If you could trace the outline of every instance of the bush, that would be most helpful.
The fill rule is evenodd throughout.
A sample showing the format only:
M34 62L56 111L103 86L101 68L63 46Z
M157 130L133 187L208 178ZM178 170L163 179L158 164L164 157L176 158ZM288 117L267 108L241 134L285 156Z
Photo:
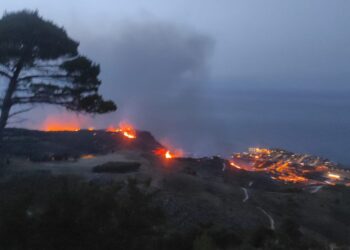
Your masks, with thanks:
M131 180L124 186L117 183L107 186L92 185L75 178L60 177L39 178L16 178L9 182L0 184L0 200L1 204L0 211L0 249L43 249L47 250L58 249L152 249L154 238L161 235L160 231L163 220L162 211L152 204L153 195L143 191L138 187L137 181Z
M205 231L194 240L193 246L193 250L213 250L217 249L213 240L208 234L206 231Z
M253 233L251 239L251 245L257 248L261 248L268 244L273 240L275 239L275 235L274 231L264 227L260 227L254 232Z
M127 173L134 172L138 171L141 164L137 162L107 162L107 163L100 165L94 167L92 171L96 173Z

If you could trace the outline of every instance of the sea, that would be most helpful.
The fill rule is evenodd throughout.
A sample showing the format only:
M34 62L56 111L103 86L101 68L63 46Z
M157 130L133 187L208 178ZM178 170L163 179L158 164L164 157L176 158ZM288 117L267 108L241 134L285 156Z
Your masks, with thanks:
M232 153L247 151L249 147L281 148L297 153L304 153L319 156L350 167L350 91L303 89L293 89L242 88L231 86L222 88L215 87L203 89L197 88L175 91L147 94L143 92L133 99L129 97L124 100L117 98L116 102L119 107L116 113L112 113L109 120L104 116L95 116L93 123L84 124L98 128L105 128L110 125L118 124L118 120L131 122L137 129L150 131L162 143L170 148L181 149L189 156L209 156L218 155L229 158ZM40 129L43 122L48 116L54 113L50 111L33 112L27 120L39 122L37 125L26 125L30 128ZM67 121L64 115L62 120ZM122 97L126 94L122 91Z
M204 91L196 97L194 102L185 101L189 98L178 99L177 103L169 104L169 101L163 103L163 107L169 109L169 115L160 120L156 114L153 119L158 120L162 129L158 132L154 131L161 139L163 137L182 148L190 155L199 156L221 155L227 157L234 152L246 151L250 147L282 148L297 153L305 153L319 156L350 166L350 91L307 90L229 89L215 89L211 91Z

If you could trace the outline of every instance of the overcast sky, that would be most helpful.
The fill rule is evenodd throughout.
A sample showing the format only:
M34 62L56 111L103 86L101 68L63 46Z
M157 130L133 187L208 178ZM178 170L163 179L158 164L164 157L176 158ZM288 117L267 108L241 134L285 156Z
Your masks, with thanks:
M0 0L0 12L25 9L37 9L44 18L52 20L57 24L65 27L70 36L80 42L80 51L97 62L101 64L103 84L101 90L104 95L116 101L119 107L118 113L93 121L102 126L114 121L115 117L128 119L136 123L140 128L155 130L162 136L169 132L171 126L179 126L178 130L185 130L185 123L190 121L192 127L206 120L203 104L209 102L208 96L221 95L223 99L238 91L257 89L274 89L285 91L324 90L345 92L350 93L350 0L139 0ZM35 112L36 122L45 118L48 112ZM228 109L226 113L235 111Z
M346 0L230 0L178 0L174 1L156 0L73 0L48 1L44 0L1 0L0 6L2 10L38 9L43 16L53 20L58 24L64 26L72 37L80 41L82 50L88 55L93 54L98 59L104 62L95 52L89 51L91 42L100 42L101 46L113 46L112 42L121 39L121 32L129 26L129 22L135 22L133 29L143 29L135 26L141 23L145 25L175 25L183 29L187 28L207 36L216 44L209 62L213 79L229 80L234 79L247 80L266 79L265 84L278 84L285 79L298 85L311 85L317 82L327 85L330 81L334 84L344 85L350 80L350 32L349 28L350 20L350 1ZM164 37L157 37L159 42Z

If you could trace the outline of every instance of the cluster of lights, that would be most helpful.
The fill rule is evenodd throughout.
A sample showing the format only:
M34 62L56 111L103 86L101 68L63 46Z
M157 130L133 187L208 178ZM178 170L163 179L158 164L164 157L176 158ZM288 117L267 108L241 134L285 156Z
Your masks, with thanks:
M324 172L329 180L338 181L342 179L341 176L335 173L327 172L328 168L326 165L317 165L312 168L307 168L303 161L306 157L302 157L293 163L292 159L286 158L281 159L273 163L269 163L269 158L274 156L274 151L269 149L261 148L249 148L249 153L238 154L232 157L233 159L229 161L229 165L234 168L241 170L254 171L265 172L270 173L272 179L279 180L284 182L301 183L309 181L305 174L316 172ZM249 164L244 163L244 159L248 159ZM275 152L279 154L283 153L283 151ZM291 157L295 157L294 153ZM242 163L240 159L243 159Z
M328 175L327 176L332 179L338 180L341 179L341 176L337 174L332 173L328 173Z

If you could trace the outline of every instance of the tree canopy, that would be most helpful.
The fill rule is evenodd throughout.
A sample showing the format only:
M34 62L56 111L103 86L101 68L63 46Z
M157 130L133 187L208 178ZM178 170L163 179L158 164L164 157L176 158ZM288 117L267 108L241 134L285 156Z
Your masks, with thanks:
M100 66L78 52L79 43L70 38L63 27L59 27L52 22L44 19L35 11L24 10L19 12L5 13L0 20L0 77L5 78L8 84L2 99L1 104L0 131L4 128L9 117L15 114L10 114L11 108L17 105L29 105L41 103L59 105L73 111L92 113L104 113L116 110L116 105L111 101L105 101L98 91L101 83L98 77L100 73Z

